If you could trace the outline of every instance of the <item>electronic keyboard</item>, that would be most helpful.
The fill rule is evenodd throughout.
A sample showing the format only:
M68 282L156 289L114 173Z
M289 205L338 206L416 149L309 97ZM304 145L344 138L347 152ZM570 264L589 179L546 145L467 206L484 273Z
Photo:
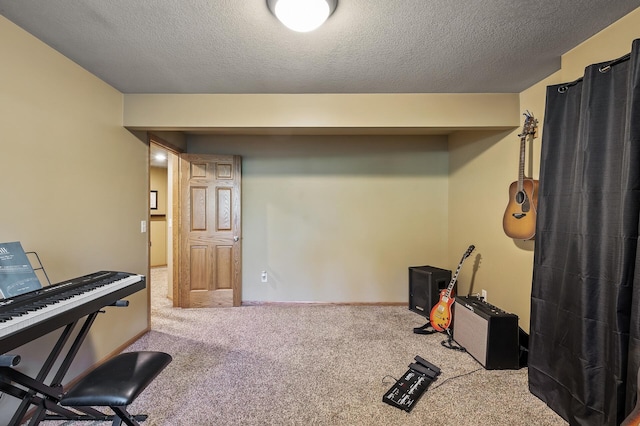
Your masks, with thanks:
M0 300L0 354L4 353L99 310L104 307L115 303L119 300L144 288L146 284L144 276L125 272L105 271L100 271L9 298Z

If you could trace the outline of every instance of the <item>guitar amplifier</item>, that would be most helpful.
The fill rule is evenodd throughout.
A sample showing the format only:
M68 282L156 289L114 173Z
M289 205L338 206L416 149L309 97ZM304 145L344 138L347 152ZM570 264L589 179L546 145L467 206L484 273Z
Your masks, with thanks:
M516 369L520 368L519 328L517 315L508 313L475 297L461 297L456 297L453 307L453 338L461 346L483 366L487 369Z
M417 266L415 267L409 267L409 310L429 318L432 307L439 301L439 295L441 290L446 288L451 280L451 271L430 266Z

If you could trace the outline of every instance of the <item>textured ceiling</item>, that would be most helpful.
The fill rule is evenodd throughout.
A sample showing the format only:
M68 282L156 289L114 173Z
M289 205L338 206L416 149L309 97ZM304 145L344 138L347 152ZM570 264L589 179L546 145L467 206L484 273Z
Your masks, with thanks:
M0 13L7 18L124 93L452 93L519 92L559 69L561 55L639 6L640 0L546 0L530 1L508 0L339 0L337 9L324 26L312 33L294 33L282 26L269 11L265 0L0 0Z

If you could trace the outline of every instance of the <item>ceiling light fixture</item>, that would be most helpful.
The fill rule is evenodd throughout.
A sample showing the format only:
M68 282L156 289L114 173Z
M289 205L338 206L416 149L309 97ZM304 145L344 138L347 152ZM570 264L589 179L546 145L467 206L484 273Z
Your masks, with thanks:
M337 5L337 0L267 0L268 7L275 16L287 27L292 30L299 32L308 32L316 29L323 24L326 20L334 11Z

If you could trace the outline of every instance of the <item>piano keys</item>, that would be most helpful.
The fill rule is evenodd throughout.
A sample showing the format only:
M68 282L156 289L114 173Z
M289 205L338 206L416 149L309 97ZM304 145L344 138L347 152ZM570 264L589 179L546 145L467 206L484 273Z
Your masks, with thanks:
M49 286L0 301L0 353L4 353L24 344L113 303L144 288L146 278L142 275L111 271L101 271Z

